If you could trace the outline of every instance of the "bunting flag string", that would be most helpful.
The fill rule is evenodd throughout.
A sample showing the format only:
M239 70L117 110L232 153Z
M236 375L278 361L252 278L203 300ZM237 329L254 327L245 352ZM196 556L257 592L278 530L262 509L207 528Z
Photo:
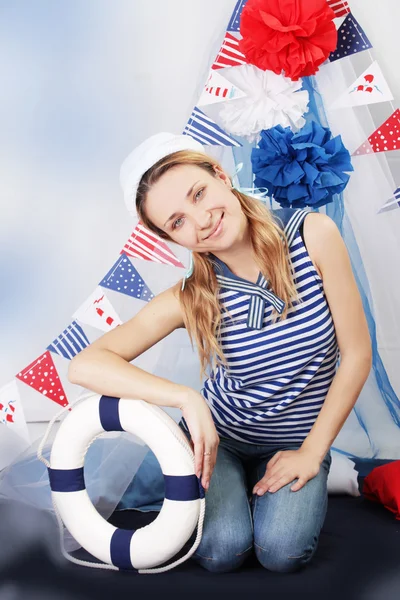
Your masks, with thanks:
M230 136L209 117L197 107L195 107L182 133L185 135L189 135L204 145L231 146L238 147L243 145Z
M69 403L51 354L48 350L36 359L20 372L16 376L17 379L36 390L50 400L64 407Z
M338 30L338 41L336 49L330 54L329 59L332 62L365 50L372 48L372 46L364 31L353 15L349 13Z
M248 62L244 54L239 49L239 39L227 31L220 50L211 68L214 70L247 64Z
M388 119L369 137L367 142L363 143L353 154L354 156L372 153L382 152L395 150L400 148L400 110L396 109Z
M339 98L332 104L330 108L335 109L339 108L357 106L382 102L393 100L393 96L377 61L374 61L355 81L352 85L349 86L346 92L339 96Z
M118 259L106 275L101 281L99 285L108 289L148 302L155 296L148 287L125 253L122 253Z
M176 257L165 242L153 232L148 229L140 222L139 222L126 243L121 253L132 257L159 263L172 265L177 267L184 268L184 266Z
M398 187L394 192L393 196L388 200L378 212L378 214L394 210L399 208L400 206L400 187Z
M80 325L75 320L46 348L51 352L58 354L68 360L70 360L86 347L90 345L90 343L86 335Z

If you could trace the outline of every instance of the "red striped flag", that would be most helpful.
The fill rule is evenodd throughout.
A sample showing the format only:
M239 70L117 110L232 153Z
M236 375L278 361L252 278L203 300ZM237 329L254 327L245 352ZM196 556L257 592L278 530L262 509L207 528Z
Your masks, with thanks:
M327 2L330 8L335 12L335 16L336 18L341 17L351 12L347 1L345 0L327 0Z
M239 40L234 36L228 32L226 34L220 50L212 66L212 69L218 69L227 67L238 66L243 64L247 64L247 60L245 56L240 52L239 47Z
M178 267L184 268L184 266L176 257L164 241L148 229L140 221L126 243L120 254L125 253L132 257L164 264L169 264Z

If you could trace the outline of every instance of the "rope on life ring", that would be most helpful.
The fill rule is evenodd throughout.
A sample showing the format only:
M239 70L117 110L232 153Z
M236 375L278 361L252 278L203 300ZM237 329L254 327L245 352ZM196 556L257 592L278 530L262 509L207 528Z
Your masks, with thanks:
M205 492L200 480L195 473L195 457L186 437L175 421L159 407L141 400L122 399L89 392L80 397L73 403L64 408L50 421L37 452L38 457L48 468L52 501L59 527L61 552L65 558L79 565L112 570L133 570L141 574L166 572L184 562L195 552L201 541L205 509ZM97 437L109 431L125 431L139 437L154 452L160 464L164 476L165 490L165 500L157 518L150 524L137 530L126 530L114 526L103 518L94 507L87 493L84 478L84 461L87 450ZM63 536L63 523L79 544L103 563L97 563L80 560L72 556L65 550ZM42 452L54 422L73 406L74 410L62 421L53 442L49 461L43 457ZM187 554L165 567L153 568L175 556L191 536L197 525L196 539Z

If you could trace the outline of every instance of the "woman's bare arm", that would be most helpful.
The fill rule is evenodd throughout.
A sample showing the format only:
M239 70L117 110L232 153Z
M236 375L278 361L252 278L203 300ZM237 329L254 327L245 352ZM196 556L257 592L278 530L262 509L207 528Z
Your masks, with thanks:
M69 381L100 394L124 398L141 399L160 406L171 406L181 408L191 389L154 375L129 363L176 329L184 326L180 304L177 295L178 284L157 295L149 302L130 320L105 334L82 351L71 360L68 373Z

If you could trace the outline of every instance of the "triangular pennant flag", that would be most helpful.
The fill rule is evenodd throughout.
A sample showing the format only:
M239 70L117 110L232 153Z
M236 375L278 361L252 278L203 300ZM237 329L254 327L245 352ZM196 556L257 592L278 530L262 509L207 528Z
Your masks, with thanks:
M47 351L16 375L16 378L28 385L45 396L50 400L64 407L68 405L68 401L52 357L51 353Z
M146 302L150 301L154 296L125 253L122 253L117 261L99 284L101 286L114 291L119 292Z
M139 221L120 254L125 253L129 256L159 263L172 265L178 267L184 268L184 266L176 257L165 242L158 236L147 228Z
M387 212L392 210L397 209L400 207L400 187L395 190L395 191L393 195L383 206L378 212L378 214L380 213Z
M122 322L105 293L101 287L97 287L96 289L78 309L74 314L73 317L84 323L102 331L107 332L122 324Z
M338 41L336 50L330 54L329 59L332 62L365 50L372 47L372 45L360 25L351 13L349 13L338 30Z
M393 150L400 149L400 110L396 109L394 113L368 138L368 141L361 145L353 154L353 156Z
M240 19L242 11L247 0L238 0L234 9L230 20L227 29L229 31L240 31Z
M377 61L374 61L353 84L348 87L347 91L343 94L331 105L330 109L357 106L393 100L393 96Z
M196 107L195 107L183 132L184 135L189 135L204 145L233 146L242 146L242 144L237 141L223 130L211 119Z
M347 1L345 0L327 0L327 3L332 10L334 11L336 19L344 16L349 13L350 13L350 9Z
M248 62L245 56L239 49L239 40L235 36L228 32L227 31L220 50L211 68L215 70L223 68L247 64Z
M69 360L70 360L86 347L90 345L89 341L80 325L74 320L47 348L47 350L60 355Z
M16 381L14 379L0 389L0 422L11 428L16 433L26 442L30 442L30 436L28 430Z
M240 98L246 96L245 93L230 82L217 71L212 71L211 69L207 82L198 102L199 107L236 98Z

